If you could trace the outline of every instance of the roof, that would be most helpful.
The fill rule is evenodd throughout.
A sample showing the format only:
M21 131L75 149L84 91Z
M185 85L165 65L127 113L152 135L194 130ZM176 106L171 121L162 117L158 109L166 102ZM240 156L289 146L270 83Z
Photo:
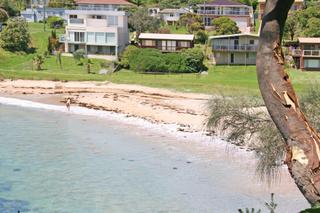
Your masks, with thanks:
M108 5L112 4L110 5L132 5L131 3L125 0L76 0L76 4L95 4Z
M258 0L259 3L265 3L267 1L265 0ZM293 2L304 2L304 0L296 0Z
M194 40L194 35L192 34L167 34L149 33L142 33L139 35L139 39L149 39L162 40L160 39L167 40L190 40L190 41Z
M159 12L162 13L188 13L191 11L187 11L189 10L182 8L178 9L174 9L168 8L166 9L164 9Z
M236 1L224 0L214 0L216 1L207 2L203 4L199 4L202 5L210 5L225 6L248 6L246 5Z
M246 36L257 37L258 39L259 35L255 34L243 33L239 34L235 34L227 35L211 36L210 35L209 39L215 39L222 38L237 37Z
M298 39L299 43L320 43L320 37L316 38L306 37L299 37Z

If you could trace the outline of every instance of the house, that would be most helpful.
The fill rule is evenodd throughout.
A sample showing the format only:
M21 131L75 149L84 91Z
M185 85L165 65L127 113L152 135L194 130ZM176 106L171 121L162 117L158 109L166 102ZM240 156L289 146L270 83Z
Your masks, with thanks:
M210 2L206 2L202 4L197 5L199 9L197 10L197 14L203 17L204 24L207 28L210 27L213 19L224 16L228 17L234 21L235 21L241 32L246 33L250 32L252 29L254 22L253 15L253 11L252 7L238 2L236 0L235 2L228 0L217 0Z
M46 20L48 17L55 16L65 19L66 19L65 13L65 9L63 8L27 8L26 10L21 12L21 16L28 22L36 22L43 21L44 19L44 13L45 15Z
M65 53L72 53L79 49L84 49L88 57L97 58L102 58L111 60L115 60L124 49L129 42L128 20L128 16L126 12L120 10L122 6L131 5L131 4L123 0L77 0L78 8L75 10L66 10L67 20L68 18L67 25L65 29L65 35L60 37L60 42L64 44L64 49Z
M158 18L160 13L160 8L148 8L148 14L149 16Z
M181 8L179 9L164 9L160 11L160 16L161 20L163 20L166 24L171 25L172 25L176 24L179 20L181 15L188 13L191 11L185 8Z
M176 52L183 49L187 48L191 48L194 47L194 35L188 34L168 34L146 33L141 33L139 36L139 44L141 48L155 48L160 50L163 52Z
M258 0L258 19L261 20L262 20L262 18L264 14L266 2L266 0ZM299 10L303 9L305 4L304 0L295 0L294 3L291 8L291 11Z
M259 36L254 34L247 34L245 33L243 34L224 35L218 36L213 36L209 37L209 41L211 42L213 54L212 59L214 64L221 65L256 65L256 56L258 44L258 40Z
M311 38L302 37L298 38L298 46L289 48L290 52L294 60L295 64L298 69L309 71L320 71L320 38Z

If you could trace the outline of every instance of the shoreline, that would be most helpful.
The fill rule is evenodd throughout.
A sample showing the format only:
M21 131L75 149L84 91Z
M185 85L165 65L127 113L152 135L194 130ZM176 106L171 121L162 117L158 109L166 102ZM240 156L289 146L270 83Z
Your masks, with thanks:
M28 104L30 105L39 103L62 107L59 111L67 110L64 103L69 96L72 100L71 112L75 109L82 111L86 109L94 110L98 115L105 111L105 117L115 120L121 120L127 123L145 127L149 130L151 126L157 131L176 136L181 139L201 140L206 143L211 143L208 141L221 141L221 144L248 153L253 150L244 146L240 146L224 141L223 137L212 133L205 130L205 124L207 116L206 104L212 96L204 94L187 93L177 92L165 89L154 88L137 85L131 85L115 84L107 82L64 82L42 81L20 80L5 80L0 82L0 97L11 98L33 102ZM90 115L92 113L86 112Z

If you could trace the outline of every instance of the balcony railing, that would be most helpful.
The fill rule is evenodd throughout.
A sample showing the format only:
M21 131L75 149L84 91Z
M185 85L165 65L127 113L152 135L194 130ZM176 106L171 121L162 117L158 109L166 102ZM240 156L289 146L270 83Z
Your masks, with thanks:
M207 10L198 10L198 14L203 14L218 15L222 16L225 15L232 15L247 16L251 14L249 12L241 11L223 11Z
M213 45L213 50L224 51L250 51L254 52L257 51L257 45Z
M84 19L79 19L73 18L69 20L69 23L72 24L84 24Z
M118 7L96 7L98 6L94 7L96 6L86 7L80 6L75 9L79 10L88 11L93 11L91 10L96 11L117 11L121 9Z

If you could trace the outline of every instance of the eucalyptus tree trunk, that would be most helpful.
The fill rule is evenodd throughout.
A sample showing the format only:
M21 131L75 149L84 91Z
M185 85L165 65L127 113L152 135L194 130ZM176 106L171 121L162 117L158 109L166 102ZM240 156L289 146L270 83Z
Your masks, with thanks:
M281 47L281 43L284 26L288 12L293 3L293 0L267 0L266 8L261 27L259 45L257 57L257 72L260 90L266 106L274 122L285 140L287 147L287 152L286 163L290 173L296 184L304 196L312 206L320 202L320 138L317 132L311 126L305 117L300 108L296 94L293 88L289 77L285 70L284 61L284 56Z

